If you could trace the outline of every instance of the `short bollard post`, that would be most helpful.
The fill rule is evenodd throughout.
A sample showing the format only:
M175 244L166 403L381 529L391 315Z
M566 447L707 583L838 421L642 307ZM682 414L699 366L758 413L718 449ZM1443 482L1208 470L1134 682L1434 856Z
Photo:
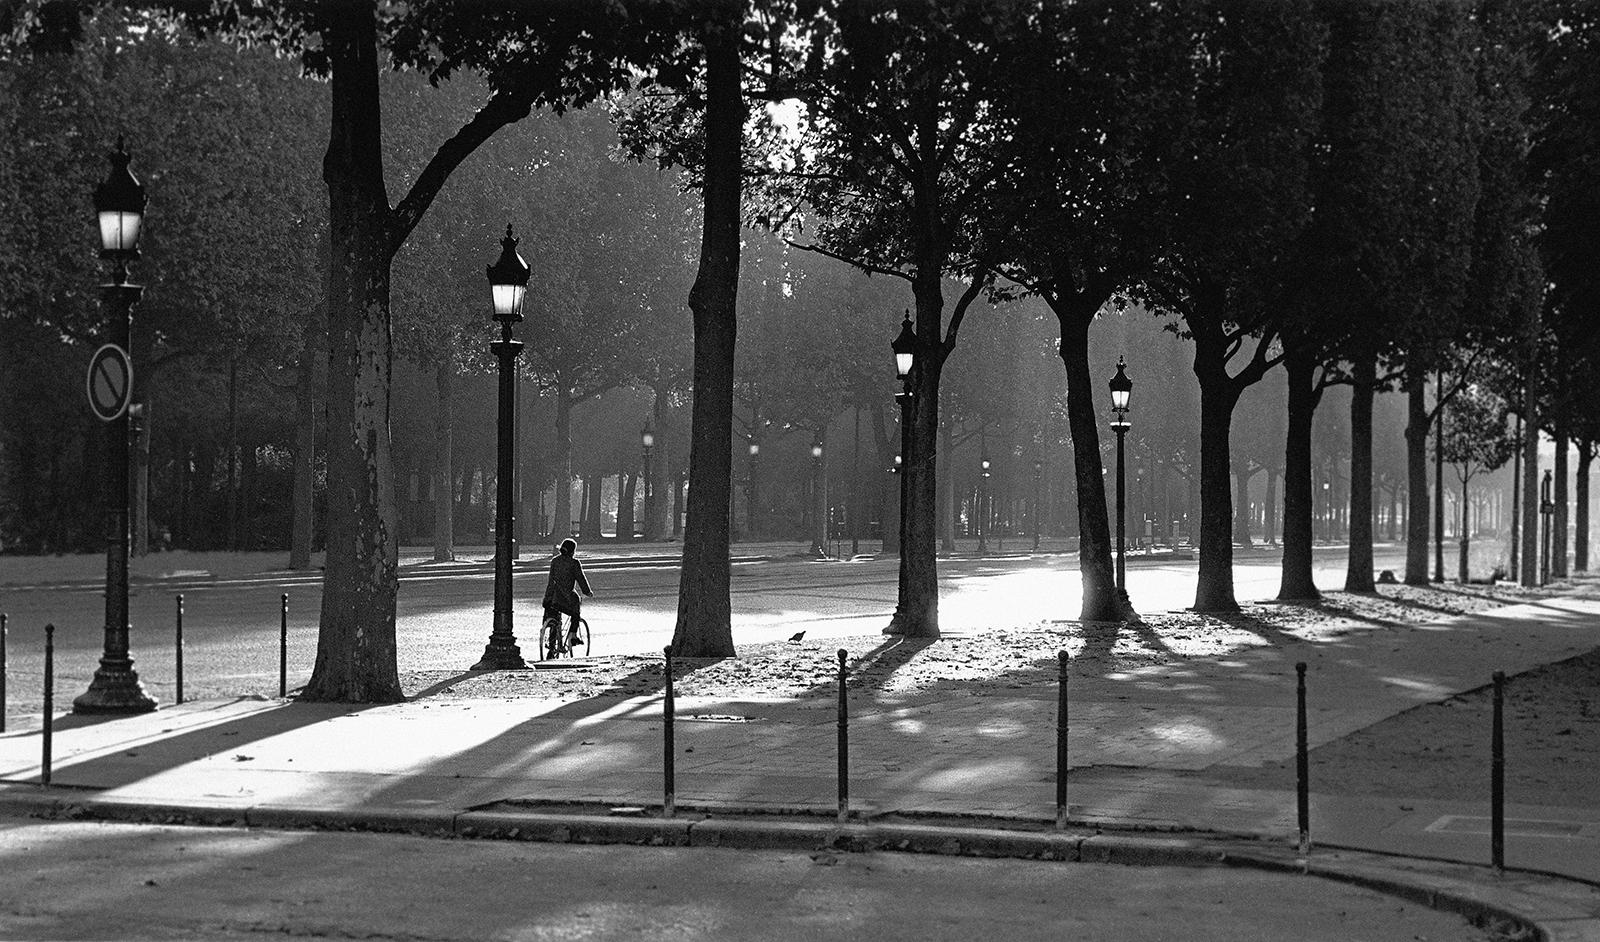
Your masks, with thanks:
M289 596L285 592L281 597L280 626L280 683L279 694L280 698L287 698L287 663L288 629L287 625Z
M44 679L43 706L41 776L41 785L50 785L52 774L53 696L53 680L54 652L53 637L55 629L53 624L47 624L45 628Z
M847 651L841 648L837 650L838 666L838 755L837 759L838 797L838 821L842 824L847 822L849 802L848 775L848 718L846 685L847 679L847 670L846 665Z
M0 734L6 731L7 685L7 672L8 668L7 651L7 626L8 616L4 613L0 613Z
M1309 768L1306 699L1306 662L1296 662L1297 684L1296 733L1297 811L1299 853L1303 855L1310 853Z
M1067 776L1068 764L1068 668L1069 660L1067 652L1061 650L1058 654L1059 675L1058 688L1058 712L1056 734L1056 819L1055 824L1057 829L1065 829L1068 816Z
M1498 871L1504 870L1504 747L1503 712L1505 675L1502 671L1495 671L1493 677L1492 748L1491 779L1491 848L1492 866Z
M184 641L183 632L184 596L180 592L176 597L175 638L175 702L181 705L184 701Z
M675 813L675 756L674 733L675 710L673 684L673 661L672 646L664 647L665 665L665 693L663 705L663 784L664 788L663 811L664 817L671 818Z

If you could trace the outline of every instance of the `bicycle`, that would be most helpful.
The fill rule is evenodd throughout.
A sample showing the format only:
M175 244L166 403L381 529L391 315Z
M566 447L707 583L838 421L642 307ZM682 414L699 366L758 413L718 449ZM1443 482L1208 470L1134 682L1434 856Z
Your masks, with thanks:
M591 655L591 636L587 621L580 615L570 616L570 623L563 633L563 613L554 609L547 609L543 620L542 637L545 660L555 660L564 657L578 657L576 650L581 647L586 657Z

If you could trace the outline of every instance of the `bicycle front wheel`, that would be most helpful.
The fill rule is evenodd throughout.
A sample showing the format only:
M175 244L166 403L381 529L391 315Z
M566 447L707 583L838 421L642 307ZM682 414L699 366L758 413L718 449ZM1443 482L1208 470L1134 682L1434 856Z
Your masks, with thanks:
M570 646L570 651L573 657L578 656L578 649L582 648L582 656L587 657L592 655L590 630L587 621L580 617L576 619L572 630L573 642Z

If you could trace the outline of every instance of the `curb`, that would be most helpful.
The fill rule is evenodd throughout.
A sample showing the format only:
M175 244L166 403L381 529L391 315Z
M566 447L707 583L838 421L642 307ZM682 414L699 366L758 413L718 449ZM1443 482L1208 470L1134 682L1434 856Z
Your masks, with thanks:
M1238 867L1345 882L1459 916L1511 938L1534 938L1558 942L1600 942L1600 913L1556 893L1529 892L1530 880L1509 875L1474 881L1427 868L1428 862L1353 851L1327 851L1307 859L1250 838L1148 836L1090 831L1038 831L935 824L775 820L709 817L700 812L671 818L532 811L371 808L352 810L289 806L230 807L177 805L67 792L0 787L0 816L298 830L333 830L490 840L850 853L883 852L1143 866ZM1449 869L1471 874L1475 868L1454 864Z

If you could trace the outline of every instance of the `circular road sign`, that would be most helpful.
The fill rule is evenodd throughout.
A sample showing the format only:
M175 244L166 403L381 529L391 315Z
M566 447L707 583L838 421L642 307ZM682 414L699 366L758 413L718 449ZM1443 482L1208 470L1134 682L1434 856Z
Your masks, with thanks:
M106 422L114 421L126 412L131 396L132 367L128 354L116 344L106 344L97 350L91 359L87 377L87 394L90 405L97 417Z

